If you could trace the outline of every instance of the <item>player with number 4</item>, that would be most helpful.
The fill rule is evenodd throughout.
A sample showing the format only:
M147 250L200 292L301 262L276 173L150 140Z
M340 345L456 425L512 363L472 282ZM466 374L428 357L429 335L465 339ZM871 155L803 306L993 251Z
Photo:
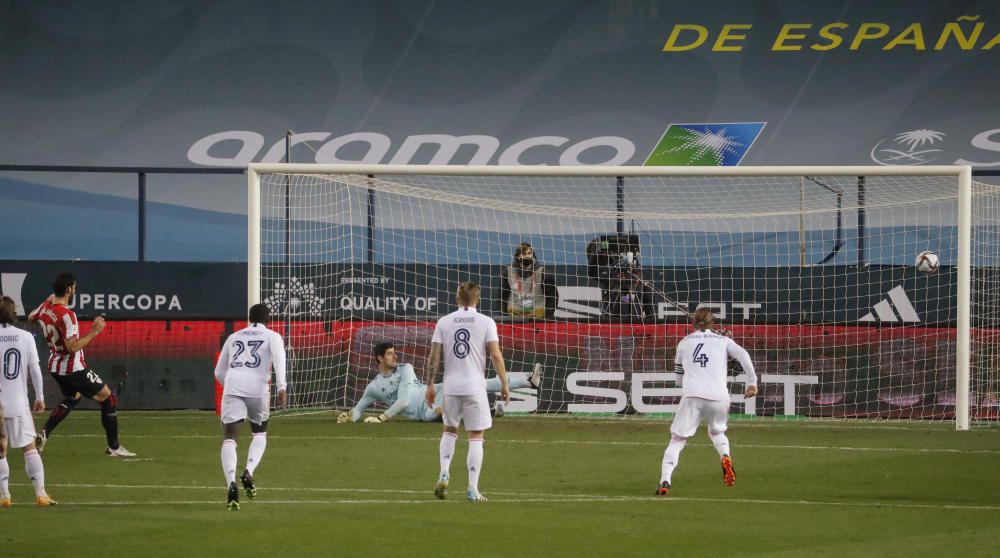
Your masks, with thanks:
M699 424L704 420L707 424L709 437L720 456L724 484L731 487L735 482L735 472L730 454L729 440L726 435L730 395L726 382L728 373L728 359L733 358L741 364L746 375L745 386L745 398L755 397L757 393L757 377L748 352L722 332L713 330L714 316L709 308L700 308L692 315L692 322L696 330L680 341L677 347L675 362L676 383L683 389L680 406L671 424L671 439L662 459L660 482L656 491L657 496L670 494L672 473L678 463L680 454L688 439L696 433Z
M433 333L431 351L425 378L427 406L433 407L436 394L434 384L439 364L443 361L444 367L442 416L444 427L439 447L440 473L434 495L441 500L446 498L450 475L450 466L455 450L459 423L464 422L469 441L467 463L469 483L467 497L470 502L485 502L487 498L478 491L478 482L483 462L484 431L492 426L485 379L486 356L488 352L501 384L500 396L506 404L510 401L509 385L495 321L477 311L481 288L473 282L464 282L458 287L457 298L458 310L439 319Z

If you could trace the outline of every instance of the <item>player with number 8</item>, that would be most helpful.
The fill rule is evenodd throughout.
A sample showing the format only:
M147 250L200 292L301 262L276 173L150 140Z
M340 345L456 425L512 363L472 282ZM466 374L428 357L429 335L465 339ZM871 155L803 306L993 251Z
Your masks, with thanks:
M478 491L478 483L483 461L484 431L492 426L487 397L485 374L485 357L488 352L501 383L500 395L505 403L510 401L510 393L504 360L500 349L496 323L493 319L478 312L476 308L480 298L480 288L476 283L466 282L460 285L457 294L458 310L438 320L433 334L431 351L425 378L427 404L433 407L436 394L434 383L438 367L442 360L444 365L443 400L443 415L444 429L439 447L440 473L434 496L445 500L450 477L450 464L454 454L459 423L464 422L469 439L469 450L467 461L469 480L467 499L474 502L485 502L487 498Z

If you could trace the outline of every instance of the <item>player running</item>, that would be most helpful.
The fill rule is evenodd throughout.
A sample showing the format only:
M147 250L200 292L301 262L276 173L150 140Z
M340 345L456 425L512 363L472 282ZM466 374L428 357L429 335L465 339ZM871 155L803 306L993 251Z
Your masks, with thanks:
M671 476L679 460L679 456L689 438L694 435L701 421L705 421L708 426L708 435L720 456L725 486L732 486L735 481L735 473L730 455L730 447L726 434L730 395L726 382L729 358L734 358L741 364L746 375L745 398L755 397L757 393L757 378L748 352L730 338L711 329L715 318L710 309L702 308L695 311L692 319L696 332L690 334L680 341L677 347L675 362L676 382L684 390L680 405L671 425L671 439L662 459L660 483L656 491L657 495L668 495L671 487Z
M270 394L269 383L272 367L276 378L277 406L284 406L286 402L286 355L284 343L280 334L266 327L270 317L268 307L263 304L255 304L248 311L248 327L231 334L222 347L214 373L216 378L223 386L221 417L224 438L221 451L221 459L228 490L227 507L232 511L240 510L239 491L236 484L237 442L241 423L248 420L253 437L248 450L246 466L239 478L248 497L252 499L257 495L253 475L266 449L266 434L269 411Z
M492 424L486 390L485 370L487 350L501 384L499 395L505 403L511 400L505 364L500 348L496 323L493 319L478 312L476 307L480 299L480 288L476 283L466 282L460 285L457 294L458 310L438 320L433 334L431 351L426 376L425 402L430 407L434 407L436 390L433 383L439 363L444 362L443 401L443 435L439 446L440 472L434 495L442 500L446 498L451 461L455 451L459 423L463 421L470 441L467 462L469 484L466 498L474 502L485 502L487 498L478 491L478 482L483 462L484 431L490 428Z
M436 397L432 406L428 406L426 399L427 386L417 379L411 364L398 364L394 344L386 342L375 345L373 352L380 373L368 384L360 401L351 411L344 411L338 416L337 423L358 422L367 408L377 400L389 408L378 416L364 417L364 423L383 423L398 415L417 421L426 422L442 421L442 383L435 384ZM509 377L509 389L533 388L540 389L542 378L542 366L536 362L532 374L525 379L518 377ZM486 381L486 392L499 394L502 384L499 378L493 378Z
M42 507L54 506L58 503L47 494L44 485L44 470L43 463L34 442L36 434L31 412L40 413L45 410L42 379L39 358L33 337L30 333L13 326L16 319L16 307L14 299L3 295L0 299L0 353L2 372L0 377L0 422L0 508L8 508L12 505L9 483L10 468L6 457L8 442L13 447L23 450L26 471L35 489L37 506ZM32 407L28 404L27 375L30 375L36 398Z
M83 351L86 346L104 330L105 322L103 317L95 318L88 333L80 338L77 316L68 306L77 293L77 279L73 273L64 272L58 274L53 281L53 294L29 315L27 320L39 322L50 349L48 370L59 386L64 398L53 410L42 430L34 439L39 451L43 449L55 428L79 403L81 396L86 396L100 404L102 425L105 431L107 443L106 455L114 457L132 457L136 455L120 445L118 432L117 409L117 398L96 372L88 368Z

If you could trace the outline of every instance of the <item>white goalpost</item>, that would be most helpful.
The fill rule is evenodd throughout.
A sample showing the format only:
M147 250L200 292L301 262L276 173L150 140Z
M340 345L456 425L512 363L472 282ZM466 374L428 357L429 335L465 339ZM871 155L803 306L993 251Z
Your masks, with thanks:
M457 284L471 279L482 286L481 310L497 319L509 371L525 375L538 363L546 372L541 390L518 390L507 412L661 416L675 412L680 396L672 374L674 346L689 331L688 314L698 307L711 307L720 325L750 352L761 380L759 396L744 401L741 370L731 369L733 414L834 419L953 421L957 429L998 425L1000 381L1000 187L973 182L970 167L611 167L253 164L248 167L248 303L266 302L290 350L290 404L302 408L350 408L376 372L370 350L378 342L394 342L400 359L423 371L435 320L453 310ZM925 250L937 255L941 268L920 271L913 262ZM534 260L514 261L520 243L530 244Z

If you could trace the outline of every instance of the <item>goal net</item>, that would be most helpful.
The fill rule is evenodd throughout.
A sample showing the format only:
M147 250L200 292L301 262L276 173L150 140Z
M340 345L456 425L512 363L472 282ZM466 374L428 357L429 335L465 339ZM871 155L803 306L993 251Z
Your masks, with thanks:
M731 367L732 412L741 415L955 421L959 428L997 422L1000 354L997 341L1000 248L1000 193L996 187L971 181L968 168L820 167L723 168L491 167L252 165L250 169L249 302L265 301L290 349L290 403L297 408L351 408L378 371L371 350L377 342L394 342L399 359L423 374L435 320L454 310L458 283L472 280L482 287L480 310L497 320L508 371L522 379L539 363L546 377L541 389L517 388L506 412L662 416L676 412L680 395L672 373L675 344L691 331L688 313L705 306L751 355L761 382L758 397L744 400L744 372ZM923 272L914 262L923 250L938 256L940 268Z

